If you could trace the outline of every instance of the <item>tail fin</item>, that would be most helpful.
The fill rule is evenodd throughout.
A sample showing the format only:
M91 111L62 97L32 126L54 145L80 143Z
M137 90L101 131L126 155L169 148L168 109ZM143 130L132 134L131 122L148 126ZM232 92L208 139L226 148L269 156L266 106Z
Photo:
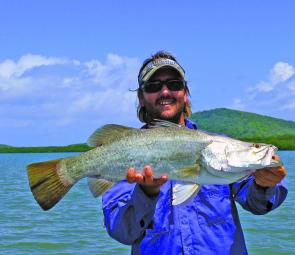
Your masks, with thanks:
M58 166L61 159L57 159L59 160L54 160L43 162L30 164L27 168L29 180L30 187L33 194L36 200L43 210L47 210L53 207L68 191L72 187L74 183L63 183L59 176L57 172Z

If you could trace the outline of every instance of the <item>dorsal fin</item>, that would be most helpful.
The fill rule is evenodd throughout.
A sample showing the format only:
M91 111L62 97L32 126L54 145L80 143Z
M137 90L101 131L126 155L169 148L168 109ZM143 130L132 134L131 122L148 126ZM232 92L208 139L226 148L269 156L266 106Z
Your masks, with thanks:
M129 127L113 124L108 124L96 130L89 138L87 142L89 146L97 147L106 144L108 144L121 138L129 134L133 131L137 129Z
M157 119L153 119L149 124L148 122L148 127L151 128L167 127L170 128L168 127L178 128L182 128L186 127L179 124L174 123L169 121Z
M99 196L107 190L114 185L114 182L111 182L104 179L98 179L89 177L88 180L88 185L90 190L94 197L98 197Z

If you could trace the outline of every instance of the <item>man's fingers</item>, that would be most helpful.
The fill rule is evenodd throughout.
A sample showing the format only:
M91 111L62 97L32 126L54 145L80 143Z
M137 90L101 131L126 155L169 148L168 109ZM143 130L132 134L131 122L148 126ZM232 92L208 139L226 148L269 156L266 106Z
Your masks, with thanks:
M256 184L260 185L258 186L267 187L271 187L274 185L270 182L265 180L258 177L256 178L255 179Z
M270 187L274 186L282 180L286 175L286 169L282 166L278 166L280 167L275 167L271 168L258 170L253 174L256 182L259 185L265 187Z
M153 170L151 166L147 165L146 165L142 173L137 172L136 169L132 168L127 169L127 173L126 177L128 182L130 183L134 183L134 182L139 184L153 187L154 186L160 186L165 183L168 179L168 177L166 174L161 176L160 178L154 178L153 174Z
M163 175L159 178L154 178L153 180L153 184L156 185L162 185L168 180L168 176L167 175Z
M279 161L280 159L281 158L277 155L273 155L272 158L274 160L275 160Z
M153 175L153 170L151 166L147 165L144 167L144 173L146 177L152 177Z
M129 183L133 183L135 180L136 170L133 168L129 168L127 171L127 177L126 175L127 180Z
M144 167L144 171L143 171L145 179L144 177L144 180L145 184L153 184L153 170L151 166L147 165Z
M255 175L264 176L275 177L275 176L280 178L281 179L285 177L286 175L286 170L284 166L278 166L280 167L276 167L261 169L256 171L255 174Z
M254 173L255 180L259 180L260 182L264 182L268 184L271 183L280 181L279 180L279 178L271 173L269 172L260 172L256 171L258 172Z
M286 170L284 166L278 166L280 167L271 168L270 171L271 173L280 177L285 177L286 175Z
M144 183L144 176L140 173L136 173L135 178L135 182L140 183L140 184Z

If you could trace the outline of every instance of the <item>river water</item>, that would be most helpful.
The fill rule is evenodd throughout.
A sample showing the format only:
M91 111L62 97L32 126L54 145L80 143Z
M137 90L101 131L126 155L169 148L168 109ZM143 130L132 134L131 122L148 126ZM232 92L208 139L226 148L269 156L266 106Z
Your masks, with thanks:
M45 212L41 209L34 199L28 185L26 166L31 163L74 155L78 153L18 153L14 154L0 154L0 254L92 254L102 255L113 254L130 254L130 247L120 244L109 237L103 225L103 217L100 199L94 199L88 189L86 181L82 180L71 189L61 202L52 209ZM289 189L288 197L281 207L266 215L257 216L245 211L239 206L240 218L243 227L249 254L269 255L274 254L295 254L295 185L291 185L295 182L295 151L279 151L280 155L288 172L286 179Z

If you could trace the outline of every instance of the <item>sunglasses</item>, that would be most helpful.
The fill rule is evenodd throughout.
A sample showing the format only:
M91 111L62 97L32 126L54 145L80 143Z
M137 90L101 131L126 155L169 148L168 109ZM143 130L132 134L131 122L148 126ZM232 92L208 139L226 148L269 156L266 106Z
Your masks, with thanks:
M169 90L172 91L180 91L184 89L186 85L186 81L182 80L167 80L163 81L159 81L145 82L142 86L143 91L147 93L153 93L158 92L162 90L163 85L166 85Z

